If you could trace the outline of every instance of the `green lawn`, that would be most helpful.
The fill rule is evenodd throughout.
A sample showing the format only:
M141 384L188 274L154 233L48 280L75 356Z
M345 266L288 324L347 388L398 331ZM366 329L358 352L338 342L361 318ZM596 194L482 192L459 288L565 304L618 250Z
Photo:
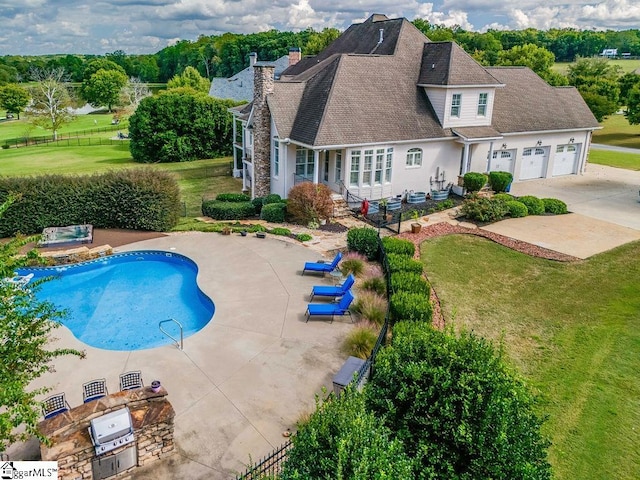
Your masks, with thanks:
M629 244L578 263L566 264L529 257L478 237L460 235L436 238L422 244L422 256L429 278L441 299L447 320L503 345L509 358L540 395L540 413L549 416L543 431L551 438L550 458L557 480L586 479L640 479L640 313L640 242Z
M610 64L617 65L621 68L623 73L632 72L640 68L640 59L631 59L627 60L617 59L610 59L609 62ZM564 75L566 75L568 70L568 66L574 63L564 62L556 62L551 68L555 71Z
M601 123L602 129L593 132L593 142L624 147L635 148L640 148L640 125L630 125L625 115L616 114L608 117Z
M23 137L30 137L51 136L52 132L41 127L34 127L29 121L24 118L24 114L21 114L20 120L12 120L0 122L0 144L9 139ZM98 114L78 115L72 122L61 127L58 133L60 135L65 135L72 132L82 132L94 129L98 129L107 127L111 127L111 122L113 118L113 114L103 113ZM106 137L113 136L115 132L109 132ZM125 131L127 127L123 125ZM106 135L100 134L104 137Z

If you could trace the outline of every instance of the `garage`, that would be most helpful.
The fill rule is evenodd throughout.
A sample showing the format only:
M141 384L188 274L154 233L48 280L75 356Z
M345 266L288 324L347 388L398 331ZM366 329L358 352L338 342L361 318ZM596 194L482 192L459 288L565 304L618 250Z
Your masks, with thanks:
M554 176L569 175L577 173L578 154L579 150L579 145L568 144L566 145L558 145L556 148L556 153L554 158L552 174Z
M490 171L503 171L508 172L513 174L514 155L511 150L502 150L498 151L493 151L492 158L490 166Z
M548 156L548 150L544 147L538 147L534 148L527 148L523 149L519 180L524 180L544 177L545 175Z

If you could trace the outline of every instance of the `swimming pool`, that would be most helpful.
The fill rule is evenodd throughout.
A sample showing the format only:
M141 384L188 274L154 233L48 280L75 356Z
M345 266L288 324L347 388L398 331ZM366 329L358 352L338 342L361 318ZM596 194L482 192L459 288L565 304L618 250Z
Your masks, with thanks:
M77 264L40 268L25 268L17 270L20 275L34 274L33 281L50 275L55 278L42 284L36 291L37 299L44 301L49 301L61 309L65 309L68 314L62 321L80 341L97 348L128 351L151 348L172 343L171 339L161 332L158 325L160 321L173 318L182 324L185 338L201 330L213 317L215 310L214 302L200 290L196 283L197 265L187 257L176 253L161 251L132 251ZM179 338L179 328L171 321L162 326L175 338Z

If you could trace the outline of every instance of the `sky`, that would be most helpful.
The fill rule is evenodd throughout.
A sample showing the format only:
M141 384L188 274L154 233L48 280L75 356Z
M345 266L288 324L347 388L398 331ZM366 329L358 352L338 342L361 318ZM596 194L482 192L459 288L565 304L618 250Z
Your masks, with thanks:
M490 28L516 30L530 27L543 30L570 27L579 29L618 30L640 27L640 0L572 0L568 1L538 0L446 0L435 2L416 0L0 0L0 55L103 54L121 50L128 54L152 54L180 40L195 40L201 35L217 35L227 32L247 34L274 29L282 31L298 31L311 27L318 31L326 27L333 27L343 30L351 24L365 20L373 13L381 13L391 18L404 17L410 20L420 17L433 24L458 25L467 30L483 32Z

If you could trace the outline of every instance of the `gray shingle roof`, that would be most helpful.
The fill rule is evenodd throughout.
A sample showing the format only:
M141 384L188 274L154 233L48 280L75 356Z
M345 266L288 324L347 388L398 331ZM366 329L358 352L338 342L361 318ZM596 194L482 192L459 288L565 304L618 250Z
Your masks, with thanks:
M576 129L581 128L598 128L599 124L577 90L573 87L553 87L549 85L531 70L525 67L490 67L486 69L506 87L496 89L492 125L502 133L509 133L533 131Z
M499 85L498 81L459 46L452 42L431 42L424 44L421 69L418 84L427 85L451 86L456 85L462 86L467 85Z
M251 65L231 77L227 78L221 78L217 77L212 79L210 88L209 95L213 97L225 99L232 99L238 101L251 101L253 97L254 70ZM275 65L275 77L278 78L284 70L288 67L289 61L288 55L281 57L273 62L266 62Z

